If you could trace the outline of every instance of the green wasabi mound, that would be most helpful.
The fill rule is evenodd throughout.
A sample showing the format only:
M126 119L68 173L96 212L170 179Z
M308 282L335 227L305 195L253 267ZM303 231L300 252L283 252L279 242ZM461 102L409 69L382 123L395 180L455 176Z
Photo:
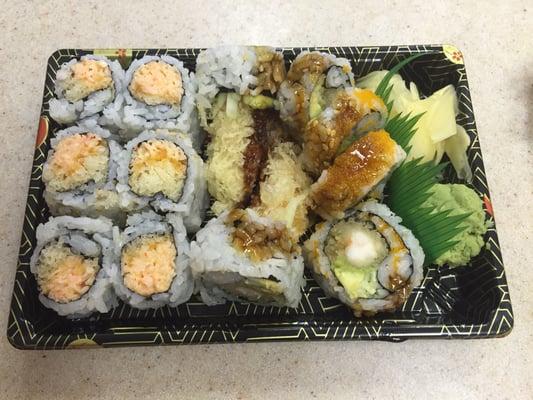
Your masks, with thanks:
M466 229L454 238L457 242L454 246L435 260L435 264L439 266L446 264L452 267L467 265L471 259L479 254L484 244L483 237L487 230L490 224L486 221L481 199L475 191L464 185L460 184L435 184L431 190L432 194L424 205L435 209L435 211L442 211L448 209L452 210L451 215L470 213L462 224Z

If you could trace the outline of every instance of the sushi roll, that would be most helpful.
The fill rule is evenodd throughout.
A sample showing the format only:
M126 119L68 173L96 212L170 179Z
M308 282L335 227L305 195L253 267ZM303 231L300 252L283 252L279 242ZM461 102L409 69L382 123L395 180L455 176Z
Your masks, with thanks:
M39 292L39 299L44 306L54 310L60 315L75 318L87 316L94 312L106 313L117 304L110 280L105 269L113 263L112 222L106 218L93 219L84 217L78 218L68 216L52 217L47 223L39 225L36 230L37 244L31 259L30 266L31 272L36 276Z
M332 91L336 89L354 86L354 77L350 63L347 59L337 57L328 53L303 51L295 58L290 67L286 77L280 86L277 97L279 104L281 118L294 132L295 137L299 136L311 118L310 116L319 103L319 94L325 90Z
M52 215L58 215L87 216L95 218L103 216L113 219L118 224L123 223L125 219L125 211L120 208L118 194L115 189L117 174L117 167L121 149L120 145L113 139L110 132L94 124L81 124L57 132L51 140L51 148L48 153L47 159L43 166L42 179L45 186L44 197Z
M285 225L260 216L251 209L236 209L231 211L226 211L217 218L211 220L196 234L196 241L191 243L191 268L203 301L209 305L218 304L230 300L249 302L262 305L297 307L301 298L301 289L305 283L303 276L303 261L298 244L292 238Z
M332 166L322 172L319 178L312 186L310 195L314 211L326 220L343 218L345 211L355 206L368 194L374 189L379 192L394 169L399 166L406 156L405 152L389 135L386 131L381 130L369 133L352 143L343 153L336 157Z
M401 225L401 219L390 211L387 206L373 201L362 203L357 209L347 214L343 219L317 224L314 232L304 245L304 253L307 265L312 271L315 278L327 295L338 299L352 309L357 316L370 315L383 311L394 311L402 306L414 288L421 284L423 276L424 253L418 241L409 230Z
M114 101L117 94L122 92L123 86L124 71L117 61L111 61L104 56L86 55L79 59L74 59L62 65L56 74L54 90L56 97L49 101L49 113L52 119L61 124L69 124L81 119L93 116L101 112Z
M196 75L198 86L197 105L202 126L206 129L217 96L221 91L235 93L245 97L242 99L254 108L265 108L274 106L274 100L271 96L277 92L281 83L285 78L286 71L282 53L270 47L252 46L223 46L204 50L197 56Z
M322 171L331 165L344 139L356 134L361 135L370 131L383 128L387 117L387 109L382 99L370 90L354 88L334 89L314 90L311 96L310 113L310 120L306 125L299 139L302 143L303 151L302 158L304 169L314 176L319 176Z
M270 149L283 138L284 134L279 120L274 109L254 109L245 103L244 97L234 93L222 93L217 96L215 105L212 112L212 120L207 127L209 142L206 149L206 174L208 190L215 201L212 205L212 210L216 215L235 207L247 207L257 189L257 185L262 171L266 163Z
M165 55L166 56L146 56L132 62L125 74L123 95L124 103L121 118L118 118L116 108L104 114L103 119L113 125L117 125L119 134L125 141L134 138L141 132L148 129L162 129L177 130L187 134L194 145L199 147L198 128L196 121L195 96L196 86L193 74L184 67L183 62L173 57Z
M214 199L211 209L217 215L235 207L246 208L257 191L257 184L268 157L268 153L272 146L279 141L284 134L278 114L275 109L276 101L274 96L285 76L285 67L282 54L269 47L228 46L208 49L203 51L198 55L196 73L198 85L197 105L201 124L208 136L206 152L206 174L209 192Z
M174 307L187 301L193 292L193 283L187 253L189 249L189 245L185 228L180 217L175 214L168 214L165 218L151 211L130 215L125 230L120 234L115 236L115 263L111 266L109 273L116 293L120 299L134 308L143 309L157 308L167 305Z
M161 130L144 132L126 144L124 149L121 153L119 162L117 191L119 192L121 206L128 209L140 210L150 205L157 211L178 213L183 217L185 225L190 232L194 232L200 227L208 201L205 180L203 161L191 146L189 140L178 133Z
M293 237L297 241L307 229L309 225L308 211L309 203L309 193L312 181L303 169L298 157L300 150L296 144L289 142L284 142L276 145L269 153L267 162L261 174L258 194L251 200L251 206L260 215L285 224Z

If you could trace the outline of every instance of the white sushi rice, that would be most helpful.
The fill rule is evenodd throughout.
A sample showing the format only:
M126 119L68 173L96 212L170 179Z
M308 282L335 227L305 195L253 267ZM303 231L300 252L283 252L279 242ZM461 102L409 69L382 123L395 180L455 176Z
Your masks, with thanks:
M313 272L313 276L328 296L336 298L353 309L357 313L376 313L382 311L390 311L396 309L395 299L383 288L378 288L374 298L352 300L333 272L330 261L325 253L324 249L330 230L338 221L322 222L317 225L314 232L304 245L304 255L308 268ZM379 216L398 233L405 245L409 250L410 255L409 259L412 263L412 271L408 279L410 291L421 284L423 277L423 267L425 255L419 243L410 230L401 225L401 218L395 215L386 205L372 201L367 201L357 206L357 211L362 211ZM344 218L349 218L356 210L354 210Z
M91 94L85 99L74 102L68 101L64 96L65 87L64 83L70 75L70 68L80 60L75 59L63 64L57 72L54 89L56 97L49 101L49 111L50 117L60 124L70 124L77 120L86 118L102 112L107 106L113 103L116 94L122 93L124 86L124 71L117 61L112 61L103 56L91 55L84 55L80 59L103 61L110 67L113 83L112 87L97 91Z
M57 132L54 137L50 140L51 148L48 154L47 159L43 166L43 170L47 169L55 148L61 140L72 135L90 132L99 136L105 140L109 149L109 160L107 178L104 183L89 182L73 190L62 192L55 191L45 185L44 197L52 215L60 215L69 214L75 216L87 216L95 218L102 216L110 218L117 223L122 223L125 218L125 211L119 207L118 194L115 188L117 177L117 170L121 149L120 145L114 140L114 136L108 131L97 125L95 120L87 119L74 126ZM107 195L106 199L101 199L101 193Z
M119 194L121 206L129 210L139 210L149 205L161 212L173 212L182 216L184 224L189 232L196 232L202 223L209 200L206 183L203 161L193 148L188 138L179 133L162 130L145 131L136 138L128 142L120 154L118 165L118 181L116 188ZM131 191L129 184L129 167L133 151L140 143L152 139L158 139L167 140L179 146L187 156L187 175L181 196L177 202L168 199L161 193L151 196L139 196Z
M83 217L78 218L69 216L51 218L47 223L38 225L36 232L37 243L30 262L30 270L36 277L39 273L37 263L42 249L52 241L59 240L68 245L75 251L88 257L101 257L101 267L92 286L80 299L63 304L52 300L40 292L39 299L44 306L54 310L60 315L75 318L86 316L94 312L106 313L118 303L114 294L110 278L107 272L113 262L114 253L112 237L112 222L105 218L94 219Z
M124 109L125 102L124 93L124 84L121 92L117 93L113 102L106 106L104 110L98 115L96 117L98 124L115 133L121 141L124 138L118 134L121 129L125 130L125 126L122 121L123 121Z
M123 140L128 140L137 136L140 132L150 129L161 129L178 130L189 135L196 149L200 145L198 137L199 132L196 114L195 100L197 87L194 73L188 71L180 60L170 56L145 56L132 62L124 75L124 81L123 90L118 94L114 104L105 109L99 121L104 126L109 126L111 130L116 130ZM134 98L130 93L128 87L137 69L143 65L153 61L162 61L172 66L178 70L181 76L184 93L179 106L159 105L149 105Z
M301 300L301 290L305 285L303 274L304 265L302 256L298 254L292 254L288 257L280 254L259 263L254 263L232 246L230 242L231 228L224 223L229 212L226 211L216 218L209 221L196 235L196 240L191 243L190 254L192 272L202 299L206 304L211 305L222 303L228 300L242 300L218 287L217 284L228 283L228 278L233 283L236 279L255 278L267 279L274 276L283 288L283 302L276 302L260 303L264 305L285 306L296 308ZM252 220L266 226L271 226L275 224L271 220L259 216L255 211L248 209L247 211Z
M342 67L336 66L330 68L327 73L325 82L327 88L349 87L350 83L350 77L353 83L353 73L351 72L347 74L343 71ZM346 61L345 65L349 65L348 60L344 59L337 59L336 62L342 62Z
M107 272L110 277L117 296L126 303L137 309L154 309L167 305L174 307L187 301L193 292L194 285L189 264L189 245L186 231L180 216L176 214L167 214L164 218L150 210L142 213L134 214L128 217L127 226L121 234L115 228L114 235L114 242L115 262L108 266ZM151 234L164 234L171 233L173 237L177 253L175 260L175 275L168 292L155 294L149 297L144 297L132 291L125 286L121 270L120 260L122 249L130 242L140 236Z
M207 124L206 117L206 110L210 109L215 98L222 88L233 90L241 95L245 94L253 90L257 83L257 79L253 72L257 62L257 57L253 47L241 46L220 46L201 51L197 58L196 71L196 77L198 84L198 90L196 98L201 123L204 128Z

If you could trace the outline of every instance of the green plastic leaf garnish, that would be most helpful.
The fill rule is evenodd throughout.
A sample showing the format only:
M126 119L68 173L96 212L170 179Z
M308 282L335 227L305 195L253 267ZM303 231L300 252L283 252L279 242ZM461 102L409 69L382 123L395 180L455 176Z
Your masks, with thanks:
M435 165L432 161L422 163L421 158L405 162L393 172L387 184L385 202L393 212L402 218L402 225L410 229L420 243L426 256L425 261L426 266L434 263L437 258L458 243L453 239L467 228L462 223L471 213L451 215L452 210L435 211L431 208L423 205L431 195L431 189L439 180L441 174L447 163Z
M410 149L409 143L415 134L416 130L415 125L424 114L425 113L418 114L412 117L411 114L403 115L401 113L391 118L386 122L385 129L390 135L393 140L394 140L408 153Z
M376 95L380 96L383 100L386 105L390 114L392 107L392 102L389 101L390 94L392 90L392 85L389 85L390 81L395 74L399 72L399 70L412 61L424 55L430 54L433 52L421 52L423 53L418 53L406 58L397 64L392 68L388 71L379 84L375 91Z

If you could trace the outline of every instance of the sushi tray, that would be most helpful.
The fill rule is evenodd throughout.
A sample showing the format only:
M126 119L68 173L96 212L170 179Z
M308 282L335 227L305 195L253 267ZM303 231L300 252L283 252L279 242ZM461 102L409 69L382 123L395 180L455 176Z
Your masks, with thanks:
M452 45L419 45L411 46L363 47L278 48L255 46L229 46L204 49L61 49L49 57L7 332L9 342L18 349L65 349L69 348L275 341L371 340L402 341L409 338L492 338L506 336L513 327L513 315L462 54Z

